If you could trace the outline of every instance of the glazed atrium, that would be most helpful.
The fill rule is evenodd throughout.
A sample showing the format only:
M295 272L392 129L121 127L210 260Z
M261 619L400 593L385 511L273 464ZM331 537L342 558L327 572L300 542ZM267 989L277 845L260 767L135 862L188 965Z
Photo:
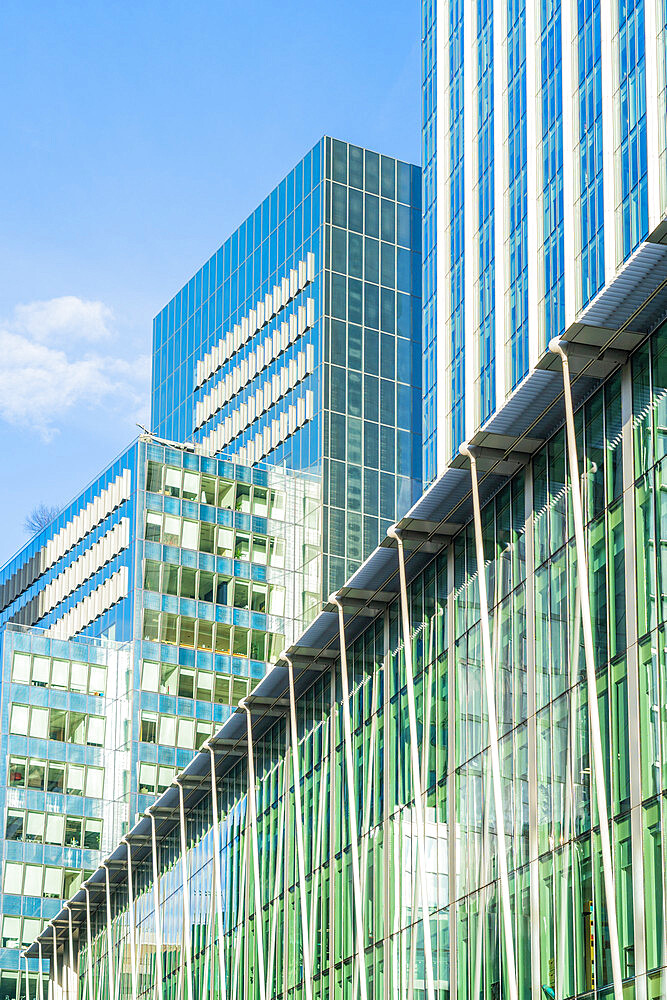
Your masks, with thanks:
M667 454L667 249L661 229L560 341L554 341L505 406L494 415L314 619L25 952L38 995L50 998L234 998L405 998L658 998L667 995L665 898L667 779L667 508L664 501Z

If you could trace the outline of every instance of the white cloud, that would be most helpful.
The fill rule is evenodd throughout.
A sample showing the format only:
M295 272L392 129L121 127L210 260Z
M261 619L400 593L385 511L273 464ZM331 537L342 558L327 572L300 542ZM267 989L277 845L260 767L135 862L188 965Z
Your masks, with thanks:
M63 296L49 300L17 305L14 311L14 328L24 331L34 340L45 341L60 334L73 338L91 341L97 341L109 336L113 314L111 309L99 301L86 301L74 296Z
M32 428L46 441L51 440L65 418L77 409L103 409L112 417L127 419L144 412L149 391L150 357L146 355L135 356L132 360L83 347L85 343L95 343L111 334L112 311L102 303L85 301L72 296L16 307L13 320L0 325L0 418L12 425Z

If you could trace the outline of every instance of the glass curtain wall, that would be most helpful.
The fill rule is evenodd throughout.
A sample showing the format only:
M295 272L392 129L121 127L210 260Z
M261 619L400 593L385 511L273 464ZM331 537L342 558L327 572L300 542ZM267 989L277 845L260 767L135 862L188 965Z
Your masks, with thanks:
M396 602L348 648L354 788L348 787L340 669L328 670L298 701L297 716L306 880L306 933L311 944L313 997L361 997L360 973L369 997L425 997L430 981L438 998L509 997L507 945L514 950L519 998L611 996L613 942L604 888L597 792L603 788L608 808L620 962L626 996L662 997L667 990L664 821L667 804L667 768L662 760L667 731L667 508L663 483L667 459L667 324L575 414L587 547L595 671L605 773L595 774L581 623L581 584L575 551L571 490L563 430L558 432L482 511L499 740L502 810L509 881L511 943L504 940L498 857L499 837L491 788L488 713L483 678L479 577L472 526L467 526L409 587L410 634L417 719L417 750L423 794L427 913L422 908L404 646ZM220 995L223 974L228 996L264 997L258 977L261 944L269 997L306 997L297 857L294 774L285 722L279 718L255 748L261 914L256 911L246 766L240 762L219 782L222 940L216 914L211 803L209 796L187 817L189 925L184 923L184 894L178 830L159 843L160 921L156 924L150 864L138 866L135 892L141 994L153 993L160 936L165 998L182 995L187 956L192 955L195 997ZM118 895L112 922L116 975L121 977L121 996L130 995L127 904ZM106 915L101 908L94 917L92 965L96 995L107 996ZM434 964L428 969L424 933L429 935ZM351 827L351 801L358 821Z

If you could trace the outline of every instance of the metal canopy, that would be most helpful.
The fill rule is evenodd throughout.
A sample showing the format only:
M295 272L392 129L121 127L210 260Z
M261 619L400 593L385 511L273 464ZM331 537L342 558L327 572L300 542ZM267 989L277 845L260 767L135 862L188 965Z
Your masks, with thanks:
M611 283L604 288L560 340L573 359L572 391L574 407L578 407L667 315L667 218L634 253ZM480 460L480 501L485 504L564 421L562 373L556 357L547 350L534 368L467 444L478 449ZM472 516L470 473L464 456L458 456L395 526L405 541L406 579L413 580ZM293 661L297 697L310 687L318 673L330 667L339 658L339 637L336 605L330 601L245 699L253 714L253 731L258 741L285 711L289 687L285 655ZM217 777L223 777L247 754L247 734L244 710L238 708L151 808L160 837L179 823L179 797L176 780L183 784L186 812L210 792L210 745L215 752ZM344 608L347 641L352 642L399 592L396 541L388 537L376 548L337 594ZM66 945L70 911L75 934L86 924L85 892L82 887L24 952L27 957L38 957L37 939L44 955L52 954L54 931L57 942ZM144 815L128 834L134 867L150 856L151 820ZM126 884L127 845L122 841L106 860L112 894ZM91 894L91 912L104 903L106 871L101 865L85 884Z

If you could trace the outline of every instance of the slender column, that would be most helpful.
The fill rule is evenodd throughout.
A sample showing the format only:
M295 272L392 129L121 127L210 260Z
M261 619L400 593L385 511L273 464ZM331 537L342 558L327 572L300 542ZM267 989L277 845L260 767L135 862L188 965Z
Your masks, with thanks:
M29 970L28 969L28 960L27 956L24 951L22 954L24 959L25 966L26 988L26 1000L30 1000Z
M428 697L424 696L425 714L423 732L421 766L421 773L425 775L428 764L427 758L431 719L432 661L432 653L429 647L428 661L428 678L427 685ZM417 935L413 926L410 937L410 949L408 973L408 1000L412 1000L414 993L414 987ZM412 898L412 914L416 913L418 902L418 889L420 882L420 876L418 871L414 882ZM429 644L430 648L433 635L433 629L432 627Z
M567 438L576 551L577 555L577 569L581 606L581 618L584 643L589 710L594 768L594 783L600 826L600 836L612 966L612 974L615 1000L622 1000L622 982L614 878L609 831L609 821L606 791L604 783L604 768L592 633L587 554L584 530L580 482L568 359L558 340L553 339L548 348L562 359Z
M406 687L410 736L410 754L417 829L417 864L419 872L421 895L425 970L428 1000L435 1000L435 989L428 894L428 874L426 865L425 826L422 780L419 756L412 653L412 646L403 542L397 529L392 525L387 531L387 535L397 540L400 589L400 601L406 674Z
M127 837L121 837L122 841L126 846L126 851L128 887L128 907L129 929L130 956L131 972L132 1000L137 1000L138 993L137 974L136 947L136 927L134 902L133 879L130 842Z
M287 662L289 683L289 709L291 740L291 750L295 795L296 827L297 861L299 876L299 893L302 934L305 993L306 1000L312 1000L312 964L307 905L304 840L303 835L303 814L300 781L300 769L296 715L296 705L293 664L289 657L283 654L282 658Z
M243 849L241 865L241 880L236 921L240 926L242 919L244 924L244 935L237 931L235 935L231 988L231 999L239 1000L237 989L238 988L242 938L247 942L246 911L246 881L247 859L247 821L243 838Z
M367 890L368 846L368 841L370 834L370 810L372 798L372 785L374 773L374 755L377 726L377 674L374 669L372 680L371 707L371 721L369 741L369 750L368 771L365 790L364 813L362 820L362 845L360 869L360 882L364 896ZM359 961L355 958L353 978L353 1000L357 1000L359 965Z
M260 1000L266 1000L266 979L264 949L263 920L258 842L255 770L251 711L243 697L239 702L239 707L243 708L246 714L248 742L248 802L250 817L252 857L253 865L253 881L255 912L255 934L257 943L260 989Z
M192 925L190 909L189 886L187 855L186 829L184 803L184 791L181 782L176 778L179 796L179 818L182 876L183 906L184 930L188 1000L194 1000L193 993L192 960L192 942L191 931Z
M58 966L57 953L57 937L55 925L52 924L53 954L53 966L51 978L52 986L52 1000L59 1000Z
M273 995L272 986L275 962L277 930L279 908L282 901L281 892L283 845L285 838L285 818L286 802L289 788L287 763L285 759L283 777L283 793L281 798L278 825L278 834L276 848L276 863L272 904L273 908L267 965L266 991L268 997Z
M92 937L91 922L90 899L88 886L84 883L83 887L86 899L86 930L87 952L87 977L88 981L87 1000L92 1000L93 994L93 979L92 956Z
M156 971L155 994L158 1000L163 1000L164 991L163 986L162 952L163 952L161 919L160 910L160 894L156 822L153 814L149 808L148 813L151 824L151 843L153 886L154 922L155 936Z
M528 832L531 978L532 996L540 996L541 985L539 921L539 876L537 754L536 681L535 660L535 587L534 532L534 491L533 468L530 463L526 468L524 481L525 495L524 515L525 519L525 539L526 586L525 593L526 654L527 739L528 759L528 814L529 828Z
M628 726L629 746L641 748L640 705L640 677L638 664L637 599L636 587L629 583L631 568L636 565L635 507L632 386L632 366L627 362L622 371L621 391L624 536L626 576L625 594L628 701ZM646 968L646 925L643 845L642 800L640 753L630 753L630 796L635 964L636 1000L646 1000L647 991Z
M450 946L449 965L450 989L449 994L450 1000L457 1000L458 992L458 938L457 905L458 838L455 735L456 729L456 683L454 579L454 546L450 544L447 551L447 598L446 621L447 691L448 696L447 707L448 746L447 801L449 918L449 940Z
M349 685L345 639L343 607L337 595L332 595L331 599L338 609L340 646L344 742L348 791L348 805L351 845L355 921L357 944L357 950L360 972L360 991L362 1000L368 1000L368 993L365 960L363 914L361 893L355 781L355 775L352 751L351 723L349 703Z
M209 752L210 758L211 788L213 827L213 858L214 886L218 926L218 961L222 1000L226 1000L226 973L223 938L223 918L220 861L221 844L220 839L215 753L209 743L205 744Z
M108 962L109 988L109 1000L115 1000L115 980L113 966L113 958L112 954L113 948L113 941L111 915L110 873L107 863L103 863L105 874L106 921Z
M509 993L510 1000L517 1000L518 996L514 941L513 922L510 897L499 755L495 684L489 623L489 615L479 493L476 460L466 443L460 447L461 454L469 458L471 475L481 620L482 639L487 706L494 805L498 843L498 861Z
M323 831L325 819L325 803L329 764L328 753L330 716L326 719L323 744L322 771L320 781L316 843L313 867L313 887L312 891L310 921L311 964L314 964L314 945L316 929L316 915L320 901L319 896L319 885Z
M68 918L68 935L69 957L69 966L67 978L67 994L69 998L71 995L71 984L74 977L74 957L73 934L72 912L69 904L67 904ZM27 977L27 958L26 961L26 987L28 982Z
M39 1000L44 1000L43 981L43 960L41 939L37 941L38 949L38 986L39 992L38 994Z

